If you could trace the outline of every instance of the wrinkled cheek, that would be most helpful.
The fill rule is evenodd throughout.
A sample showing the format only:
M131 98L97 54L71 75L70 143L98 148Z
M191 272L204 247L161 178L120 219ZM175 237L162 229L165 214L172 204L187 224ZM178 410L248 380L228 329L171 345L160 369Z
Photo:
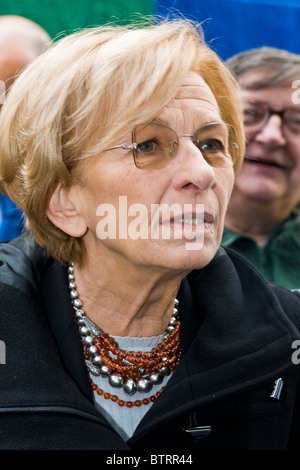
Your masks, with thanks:
M232 168L232 170L225 170L220 174L218 182L218 185L222 194L219 198L220 205L223 206L223 211L220 212L222 212L226 211L231 196L235 181L235 177L234 173Z
M226 209L227 211L227 207L229 203L232 193L234 185L234 181L233 181L226 195L226 201L225 206L226 204Z

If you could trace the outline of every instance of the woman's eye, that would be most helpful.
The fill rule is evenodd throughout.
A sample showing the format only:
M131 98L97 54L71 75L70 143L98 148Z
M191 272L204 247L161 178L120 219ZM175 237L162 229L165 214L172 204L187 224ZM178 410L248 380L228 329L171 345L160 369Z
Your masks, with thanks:
M224 146L223 142L219 140L213 139L214 140L209 140L201 143L198 146L200 149L201 150L205 152L217 152L224 151Z
M226 150L226 147L223 141L218 139L210 139L205 141L199 142L198 147L201 152L202 152L203 156L208 164L213 167L222 167L227 165L231 159L229 154Z
M155 149L155 144L154 140L150 140L148 141L143 142L139 144L138 145L137 149L139 152L146 153L153 152Z

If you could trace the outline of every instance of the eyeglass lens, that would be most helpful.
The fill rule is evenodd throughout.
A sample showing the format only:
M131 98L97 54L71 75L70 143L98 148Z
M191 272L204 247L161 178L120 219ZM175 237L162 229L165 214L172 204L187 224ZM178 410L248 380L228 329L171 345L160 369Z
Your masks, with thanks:
M267 103L250 102L246 102L243 104L244 120L244 126L250 130L254 131L260 129L265 125L272 114L277 114L281 116L283 127L291 133L296 136L300 136L300 110L296 110L292 109L278 112L271 110Z
M194 144L199 150L209 165L216 167L226 166L234 161L236 154L236 149L234 145L235 139L233 127L228 124L222 123L210 123L198 129L193 136L187 135L178 135L174 130L167 126L159 123L154 122L147 125L138 126L134 129L132 137L134 145L133 152L134 160L137 167L141 169L160 169L166 167L175 156L178 150L180 138L187 137L191 138Z

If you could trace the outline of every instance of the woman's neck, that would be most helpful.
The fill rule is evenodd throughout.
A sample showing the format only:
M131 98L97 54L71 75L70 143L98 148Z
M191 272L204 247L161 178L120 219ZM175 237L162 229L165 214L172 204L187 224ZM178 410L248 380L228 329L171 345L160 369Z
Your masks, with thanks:
M144 268L127 271L120 269L114 270L112 265L107 269L102 265L100 269L94 264L87 264L81 269L75 264L74 268L75 280L80 299L83 303L83 310L88 317L106 333L117 336L127 336L146 337L155 336L163 333L170 320L180 283L185 273L177 274L172 277L164 275L157 270Z

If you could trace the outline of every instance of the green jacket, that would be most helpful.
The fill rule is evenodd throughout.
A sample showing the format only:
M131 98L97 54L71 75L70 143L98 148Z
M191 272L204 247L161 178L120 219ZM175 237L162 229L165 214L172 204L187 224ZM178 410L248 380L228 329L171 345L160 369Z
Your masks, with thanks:
M254 240L247 236L233 232L227 228L224 229L222 241L222 246L230 248L242 255L257 268L266 280L273 282L289 289L300 289L300 204L286 221L285 221L275 230L271 234L265 246L259 247Z

